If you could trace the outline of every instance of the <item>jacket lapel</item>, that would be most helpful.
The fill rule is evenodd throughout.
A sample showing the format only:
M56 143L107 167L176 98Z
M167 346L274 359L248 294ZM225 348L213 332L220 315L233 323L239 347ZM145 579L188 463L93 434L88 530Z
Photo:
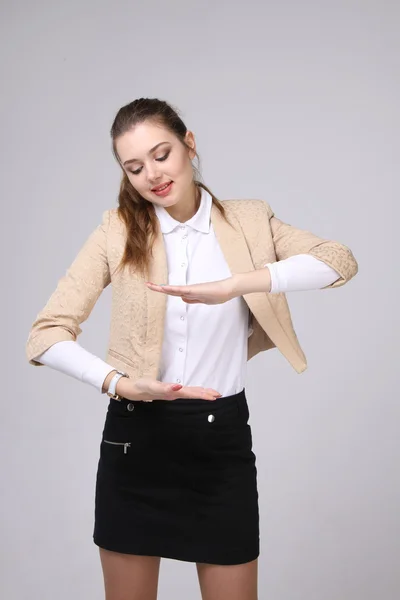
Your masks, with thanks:
M163 341L167 296L162 293L156 293L145 286L146 290L147 310L147 322L145 352L145 363L149 369L148 373L144 372L143 376L150 376L158 378L157 370ZM152 248L152 256L149 262L148 277L149 281L159 284L168 284L168 272L167 259L164 241L160 226L158 223L157 231Z
M243 273L256 270L255 269L245 238L237 218L232 212L228 215L233 227L229 226L213 203L211 214L211 219L216 237L232 274ZM265 293L252 293L243 295L243 297L251 311L258 320L263 320L263 315L265 315L266 299L267 297Z
M228 225L213 203L211 213L211 219L216 237L232 274L243 273L256 270L243 232L239 221L232 211L229 214L229 220L233 224L233 228ZM279 301L278 295L274 297L266 292L254 292L253 293L242 295L251 312L262 328L276 345L280 348L282 341L282 336L287 337L285 331L277 317L274 308L275 303Z

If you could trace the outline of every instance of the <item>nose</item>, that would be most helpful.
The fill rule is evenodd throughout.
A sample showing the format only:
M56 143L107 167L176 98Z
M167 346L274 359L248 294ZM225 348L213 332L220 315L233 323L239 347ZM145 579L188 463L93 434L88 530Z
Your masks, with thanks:
M147 171L148 175L148 180L150 184L154 186L155 185L160 181L161 175L160 171L158 169L157 165L151 165L153 166L149 167Z

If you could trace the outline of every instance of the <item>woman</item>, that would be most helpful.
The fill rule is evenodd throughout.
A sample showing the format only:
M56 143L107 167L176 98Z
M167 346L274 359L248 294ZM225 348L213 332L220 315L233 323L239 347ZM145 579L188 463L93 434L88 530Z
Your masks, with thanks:
M257 596L257 569L259 550L259 521L256 465L244 387L246 362L260 351L277 347L299 374L307 368L306 359L295 334L285 296L288 291L341 287L357 273L357 263L348 247L281 222L263 200L228 200L220 203L206 186L197 180L192 162L197 155L194 136L171 106L157 99L139 99L119 109L111 129L114 156L123 170L118 208L105 211L100 225L93 231L31 327L26 349L30 364L47 365L91 385L110 396L101 442L96 485L94 541L99 547L107 600L123 598L146 600L156 599L161 556L196 563L203 600L255 600ZM113 291L110 335L106 362L85 350L76 339L103 289L111 283Z

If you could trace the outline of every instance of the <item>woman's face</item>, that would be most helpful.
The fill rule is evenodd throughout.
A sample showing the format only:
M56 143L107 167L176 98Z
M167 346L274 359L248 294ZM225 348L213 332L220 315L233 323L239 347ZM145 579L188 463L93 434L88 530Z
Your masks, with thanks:
M195 156L195 141L192 132L187 132L185 140L191 147L191 151L184 147L177 137L166 129L149 121L137 125L130 131L119 137L116 142L116 149L121 163L132 185L146 200L165 207L173 206L189 197L193 183L193 169L191 161ZM172 185L166 190L165 195L158 195L153 188L172 182Z

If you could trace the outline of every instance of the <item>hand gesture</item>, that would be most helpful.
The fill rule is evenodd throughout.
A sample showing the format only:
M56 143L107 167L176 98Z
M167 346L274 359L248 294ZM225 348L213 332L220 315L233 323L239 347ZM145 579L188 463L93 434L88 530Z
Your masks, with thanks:
M133 382L130 378L121 377L117 383L117 393L130 400L139 400L146 401L158 399L167 400L174 400L180 398L192 398L208 400L212 401L221 396L219 392L211 388L200 387L196 386L183 386L180 384L167 383L149 378L142 378Z
M160 285L149 282L146 282L147 287L153 291L159 292L173 296L180 296L184 302L191 304L200 303L212 305L225 303L236 296L233 276L229 278L211 282L182 286Z

